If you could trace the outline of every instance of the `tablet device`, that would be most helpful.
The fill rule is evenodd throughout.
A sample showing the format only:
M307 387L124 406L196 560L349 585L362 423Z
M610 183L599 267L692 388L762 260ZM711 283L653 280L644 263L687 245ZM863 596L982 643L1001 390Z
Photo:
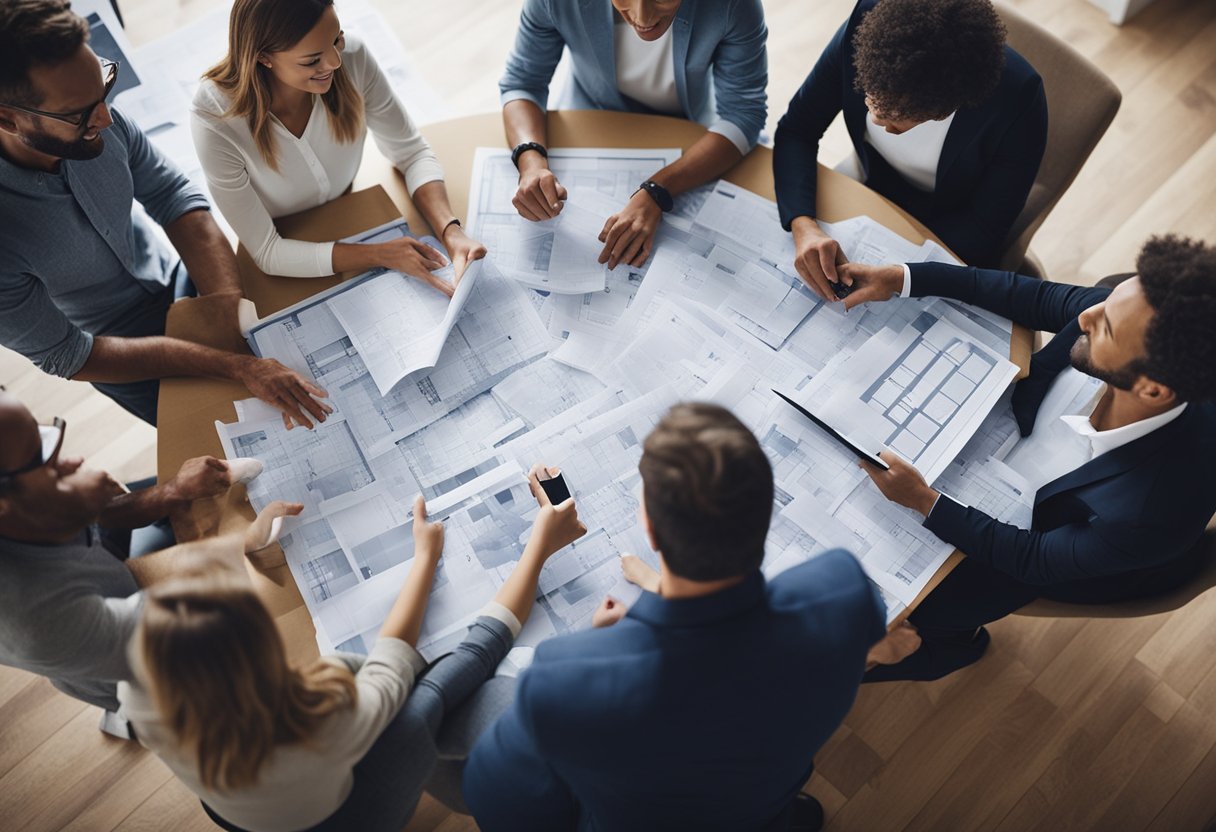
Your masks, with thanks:
M890 466L875 453L865 451L831 427L804 407L786 395L774 389L771 391L792 406L813 423L828 434L839 443L854 453L858 458L868 462L884 470L889 470Z
M544 478L548 475L543 471L538 474L538 479L542 488L548 497L549 501L555 506L559 505L572 496L561 472L551 478Z

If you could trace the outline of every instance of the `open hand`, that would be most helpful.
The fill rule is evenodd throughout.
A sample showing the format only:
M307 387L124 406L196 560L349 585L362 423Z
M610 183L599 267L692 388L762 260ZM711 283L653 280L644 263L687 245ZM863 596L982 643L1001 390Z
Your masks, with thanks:
M928 485L922 475L909 463L891 451L881 451L879 457L890 466L889 470L884 470L864 460L858 464L867 473L887 499L927 516L940 494Z
M401 237L378 245L383 266L420 280L449 297L454 294L454 286L431 272L447 265L447 260L441 252L429 245L411 237Z
M547 472L549 476L556 476L560 471L555 468L547 468L540 464L535 464L529 474L529 487L540 508L534 523L532 535L539 545L542 552L548 557L586 534L587 529L578 516L574 498L570 497L557 506L552 504L540 483L538 475L541 471Z
M328 414L333 412L333 408L318 399L327 397L328 393L300 374L275 360L247 357L239 366L236 379L243 383L254 396L282 411L285 426L290 430L295 423L309 429L313 428L313 420L324 422Z
M621 210L608 218L598 238L605 245L598 258L598 263L607 263L610 270L621 263L639 268L650 255L662 216L662 211L652 197L645 190L638 190Z

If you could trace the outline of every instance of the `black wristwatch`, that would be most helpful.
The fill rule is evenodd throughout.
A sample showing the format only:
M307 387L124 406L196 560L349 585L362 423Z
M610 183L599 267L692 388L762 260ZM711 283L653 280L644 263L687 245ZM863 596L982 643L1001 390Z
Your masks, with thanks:
M670 212L674 206L674 201L669 191L661 185L651 180L647 180L640 185L638 190L644 190L656 203L660 208L662 212Z
M516 169L519 170L519 158L523 153L534 150L547 159L548 155L545 147L537 142L529 141L521 143L512 149L511 156L511 160Z

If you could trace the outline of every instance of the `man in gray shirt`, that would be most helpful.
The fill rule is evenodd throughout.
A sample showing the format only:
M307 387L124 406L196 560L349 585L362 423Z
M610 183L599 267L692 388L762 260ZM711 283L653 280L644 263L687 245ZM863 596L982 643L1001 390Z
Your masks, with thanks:
M315 398L325 394L309 380L275 361L226 352L164 336L167 308L192 282L202 294L219 294L230 301L234 329L240 290L234 252L212 218L204 195L154 147L136 125L105 102L121 70L117 64L100 59L88 46L88 23L69 9L67 0L6 0L0 6L0 228L0 343L22 354L48 373L90 382L137 416L155 425L158 378L170 376L206 376L241 381L254 394L307 428L330 410ZM147 217L161 226L174 248L160 242Z
M129 677L126 646L138 618L140 599L137 577L107 537L106 529L135 529L187 508L194 500L223 493L233 481L228 463L208 457L188 460L174 479L130 494L106 473L84 469L82 460L61 457L60 450L66 426L61 419L41 427L23 404L7 393L0 392L0 561L0 663L47 676L60 691L110 711L117 710L116 682ZM161 555L150 555L136 560L156 559ZM140 580L151 571L145 565Z

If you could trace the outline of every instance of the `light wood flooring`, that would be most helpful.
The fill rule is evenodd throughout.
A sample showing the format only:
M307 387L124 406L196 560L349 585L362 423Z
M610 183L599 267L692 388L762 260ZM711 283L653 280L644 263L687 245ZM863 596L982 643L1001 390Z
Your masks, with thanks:
M993 649L981 663L938 683L867 686L843 726L821 752L810 789L827 807L830 830L1000 830L1075 830L1181 832L1206 829L1216 816L1216 594L1211 592L1177 613L1133 620L1011 618L992 626ZM1022 0L1011 4L1069 41L1114 79L1125 94L1123 109L1082 173L1031 246L1055 280L1090 283L1107 273L1130 270L1137 250L1148 234L1175 230L1216 242L1216 1L1158 0L1127 26L1116 28L1084 0ZM0 830L201 830L211 828L194 799L155 758L131 744L106 738L97 731L98 711L55 692L43 679L0 667ZM517 20L519 0L374 0L428 80L459 114L496 109L496 81ZM155 434L84 385L45 377L11 353L0 352L0 381L24 399L39 417L65 416L68 449L128 479L154 472ZM765 0L770 36L770 132L819 51L852 7L850 0ZM145 43L213 9L213 0L121 0L133 43ZM411 832L473 830L475 825L427 800L408 827ZM825 143L824 160L834 162L848 152L847 140L838 122Z

